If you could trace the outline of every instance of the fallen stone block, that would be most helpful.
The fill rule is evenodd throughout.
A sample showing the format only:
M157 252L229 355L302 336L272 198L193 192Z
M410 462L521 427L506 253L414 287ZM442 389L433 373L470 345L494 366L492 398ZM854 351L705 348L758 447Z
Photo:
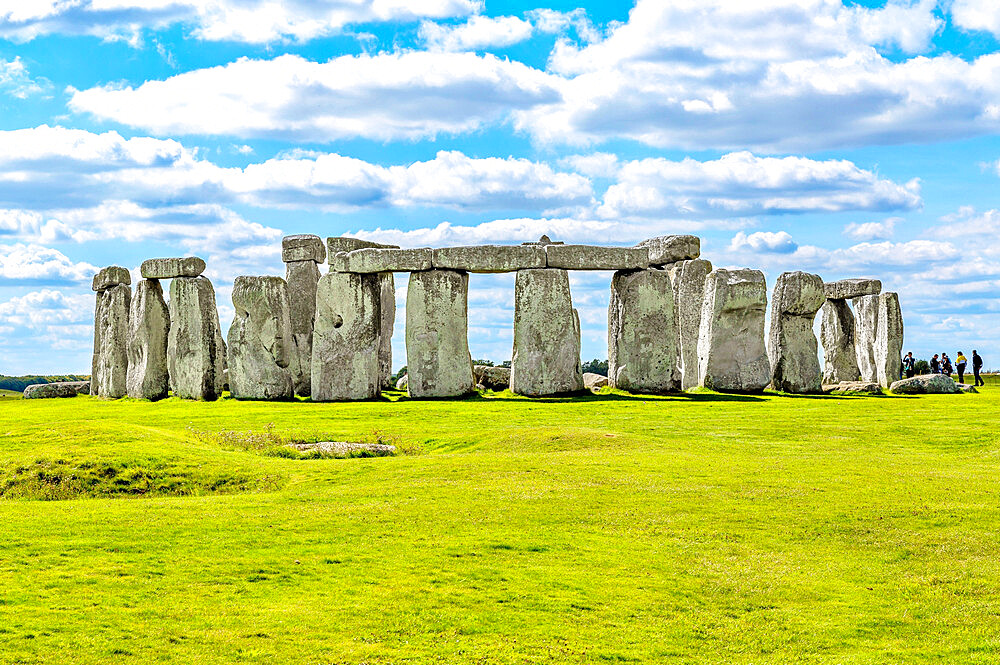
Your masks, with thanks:
M99 292L105 291L117 285L124 285L129 286L131 283L131 277L128 269L118 266L111 266L101 269L94 277L92 283L92 291Z
M464 395L473 391L474 385L471 357L468 345L468 274L458 271L435 269L411 274L407 290L406 313L406 341L408 384L408 392L411 397L447 397Z
M127 394L134 399L158 400L167 396L169 389L169 381L167 352L170 322L169 309L165 301L160 281L153 279L143 279L137 283L130 310L127 349L128 355Z
M288 235L282 239L282 261L286 263L300 261L310 261L323 264L326 260L326 248L321 238L311 234Z
M477 365L473 367L473 373L476 384L484 389L496 391L502 391L508 389L510 385L510 368L491 366Z
M433 268L440 269L459 270L474 273L500 273L532 268L544 268L546 264L546 256L544 247L537 245L496 246L490 245L451 247L434 249L432 258Z
M24 390L22 395L23 399L38 399L74 397L80 394L90 395L90 381L76 381L74 382L56 382L44 384L35 384L27 386Z
M858 279L847 279L831 282L824 283L824 294L827 300L847 300L866 295L877 295L881 293L882 285L880 280L860 278Z
M408 382L408 375L403 375L397 380L395 384L396 390L404 391L407 390Z
M559 245L553 244L545 246L547 266L551 268L574 270L646 270L649 266L649 250L643 246L634 248L579 245Z
M844 381L833 386L829 386L828 392L840 395L883 395L882 387L877 383L857 381ZM824 386L825 390L828 386Z
M818 354L818 345L813 326L816 313L825 301L823 280L817 275L798 271L782 273L776 281L772 301L768 352L771 369L771 384L773 389L794 394L822 393L822 380Z
M764 323L767 298L765 278L761 271L747 269L715 269L707 276L699 342L699 382L702 387L725 392L761 392L771 381L770 365L764 341Z
M148 259L141 264L140 271L143 278L150 279L171 279L181 277L197 277L204 273L206 266L205 261L198 257L187 257L183 258L160 258Z
M331 272L320 277L317 289L317 307L312 349L311 392L313 401L333 401L369 399L379 396L382 383L378 357L381 319L379 277L375 274L364 274Z
M648 239L638 243L635 247L646 248L649 253L649 265L657 267L675 263L679 261L697 259L700 255L700 240L697 236L689 235L667 235Z
M293 394L293 381L290 366L296 359L289 315L287 288L284 278L269 276L239 276L234 282L232 294L235 316L228 334L228 379L232 396L237 399L272 400L290 399Z
M671 275L666 271L653 269L637 271L617 271L612 278L608 320L608 340L609 382L612 387L638 393L663 393L679 389L679 376L677 372L677 336Z
M926 374L896 381L891 384L889 388L890 392L898 394L958 394L962 392L957 383L947 375L939 374Z
M330 262L331 270L341 272L364 273L399 272L409 272L430 270L432 266L432 252L431 248L403 249L362 248L348 252L339 253L331 258Z
M609 385L609 378L599 374L587 372L583 374L583 380L585 388L593 391Z

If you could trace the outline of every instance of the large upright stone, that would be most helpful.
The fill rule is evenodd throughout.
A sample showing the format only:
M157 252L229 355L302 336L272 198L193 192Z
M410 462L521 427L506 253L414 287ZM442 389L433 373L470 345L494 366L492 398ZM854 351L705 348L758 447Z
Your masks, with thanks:
M468 343L468 288L469 278L467 273L449 270L431 270L411 273L407 290L406 311L406 346L409 396L414 397L446 397L463 395L473 391L474 382L471 358Z
M170 322L169 310L164 298L161 283L154 279L143 279L137 283L131 303L127 349L128 355L127 392L130 397L138 399L156 400L166 397L169 389L167 351Z
M168 338L168 366L170 386L175 396L191 399L215 400L222 395L224 382L225 348L220 327L214 289L208 278L201 276L176 278L171 281L169 309L171 321Z
M663 270L617 271L612 278L608 325L609 381L612 387L638 393L662 393L678 389L677 362L677 341L672 280L669 273Z
M700 259L679 261L669 266L668 271L672 279L675 312L677 323L678 371L681 389L686 390L699 386L698 369L698 344L704 297L706 276L713 270L710 261Z
M128 350L128 335L131 288L122 282L98 292L95 313L94 351L92 364L91 395L107 398L117 399L127 395Z
M382 381L379 367L380 321L380 288L378 274L364 274L331 272L321 277L317 289L317 305L312 354L312 400L317 401L354 400L373 398L379 395Z
M297 362L290 323L286 281L279 277L267 276L239 276L234 282L232 296L235 314L228 336L228 379L233 398L265 400L290 399L293 394L291 363Z
M572 304L568 274L564 269L528 269L518 271L515 282L514 339L511 375L511 391L522 395L539 396L580 391L584 389L580 359L581 339L579 317Z
M799 394L822 393L821 371L818 356L818 344L813 328L816 313L825 301L823 280L820 276L799 271L782 273L776 281L772 301L768 352L771 366L771 384L775 390Z
M860 377L855 346L855 318L846 300L826 300L821 309L821 324L820 335L824 356L824 367L823 384L838 384L845 381L855 382Z
M396 311L396 297L394 277L392 272L379 273L380 305L379 365L381 381L381 389L389 389L393 387L392 357L392 341Z
M748 269L715 269L706 278L699 342L699 385L718 391L745 392L761 392L771 380L770 365L764 341L765 314L767 299L765 278L761 271Z
M903 346L903 320L897 292L884 292L878 296L877 319L877 335L875 353L876 369L879 383L887 389L895 382L900 380L902 367L901 351Z
M290 323L295 361L290 363L295 394L301 396L309 396L311 392L311 359L316 301L317 284L320 278L320 273L317 263L312 260L286 262L286 278Z
M867 382L878 382L878 373L875 355L875 347L878 336L878 295L866 295L853 298L852 303L854 308L856 324L855 331L855 351L861 380Z

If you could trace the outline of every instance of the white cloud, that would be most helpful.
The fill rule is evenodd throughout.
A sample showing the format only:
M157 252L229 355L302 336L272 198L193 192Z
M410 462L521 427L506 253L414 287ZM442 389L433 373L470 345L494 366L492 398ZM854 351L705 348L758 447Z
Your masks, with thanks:
M800 157L760 158L746 151L726 155L717 160L702 162L687 158L681 161L653 158L624 163L618 169L618 182L607 189L599 214L605 217L653 217L684 214L721 216L796 213L821 211L914 209L921 205L918 181L903 185L884 179L845 160L818 161Z
M47 80L33 80L30 76L26 67L19 57L15 57L11 62L0 58L0 92L4 92L20 99L24 99L31 95L47 91L51 86Z
M940 218L943 223L931 229L931 235L941 238L969 238L979 236L987 237L991 240L995 239L1000 232L1000 210L992 209L979 213L973 206L962 206L957 212Z
M411 21L423 18L442 18L466 16L483 8L481 0L259 0L250 3L245 0L30 0L0 0L0 36L24 42L40 35L55 33L95 35L106 39L123 38L136 43L143 28L161 28L175 24L191 25L195 36L203 40L265 43L288 39L303 41L339 32L346 25L366 22Z
M889 239L893 237L895 225L903 219L897 217L893 217L880 222L850 223L844 227L844 234L855 240Z
M58 290L45 289L31 292L21 296L16 296L5 302L0 303L0 321L17 328L45 329L50 326L92 323L95 296L91 293L65 293ZM92 325L90 329L92 335Z
M295 55L283 55L268 61L243 58L228 65L186 72L162 81L148 81L137 88L108 86L73 92L68 106L74 111L163 134L212 134L325 142L346 138L415 139L472 131L487 124L505 120L511 112L558 100L558 79L520 63L469 53L408 52L378 55L342 56L324 63L311 62Z
M572 155L561 159L560 164L584 174L593 177L611 178L618 174L620 167L618 157L614 154L603 152L595 152L590 154L580 155Z
M993 0L953 0L950 9L953 22L958 26L968 30L987 31L1000 36L1000 6Z
M778 253L782 254L794 252L798 247L790 234L784 231L774 232L756 232L748 234L740 231L733 238L729 247L730 251L744 251L748 250L756 252Z
M59 251L41 245L17 243L12 245L0 245L0 283L50 283L83 282L90 280L98 268L85 262L75 262Z
M466 23L455 26L443 25L427 21L420 25L419 35L429 49L447 51L474 51L490 47L503 48L530 38L533 31L532 23L513 16L490 17L482 16L473 16Z

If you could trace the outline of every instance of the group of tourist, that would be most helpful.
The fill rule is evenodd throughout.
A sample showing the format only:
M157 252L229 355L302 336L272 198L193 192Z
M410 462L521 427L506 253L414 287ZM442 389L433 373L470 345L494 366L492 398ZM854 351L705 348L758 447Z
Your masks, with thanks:
M947 353L934 354L929 363L930 372L936 374L943 374L951 377L953 373L957 373L959 383L963 383L968 360L962 351L958 351L954 364ZM975 386L985 385L980 375L983 365L983 359L974 348L972 355L972 364ZM903 371L907 379L916 375L916 360L913 356L912 352L908 352L903 359Z

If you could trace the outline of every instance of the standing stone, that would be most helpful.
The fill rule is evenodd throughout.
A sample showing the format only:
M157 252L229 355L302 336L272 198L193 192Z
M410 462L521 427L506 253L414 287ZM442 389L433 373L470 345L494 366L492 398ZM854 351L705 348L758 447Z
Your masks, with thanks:
M169 310L164 298L161 283L155 279L143 279L137 283L130 310L128 344L127 392L130 397L138 399L157 400L166 397L169 389L167 351L170 322Z
M878 335L878 295L865 295L852 299L856 319L855 336L855 350L861 381L870 382L878 382L878 374L875 353L875 346Z
M797 271L782 273L777 279L772 300L769 353L772 389L790 393L805 394L822 392L821 370L819 365L817 340L813 328L816 313L825 301L823 280L818 275Z
M177 277L171 281L169 309L171 322L168 337L168 366L170 386L175 396L191 399L214 400L221 396L224 384L225 348L221 332L213 285L207 277Z
M293 394L291 363L297 362L290 323L286 281L279 277L256 277L240 276L235 279L232 296L236 315L228 334L228 375L231 394L234 398L263 400L290 399Z
M568 273L561 269L529 269L517 271L515 283L514 340L511 374L511 390L519 395L540 396L580 391L584 389L580 359L581 339L579 317L572 305Z
M670 273L661 270L617 271L612 278L608 328L609 382L612 387L639 393L660 393L675 390L680 386L676 375L677 351L673 289Z
M364 274L331 272L321 277L317 289L317 305L312 354L312 400L317 401L354 400L374 398L380 394L381 380L378 355L380 342L380 288L378 274Z
M317 262L310 260L286 262L286 279L292 342L295 361L290 363L295 394L301 396L309 396L311 391L311 359L316 302L316 292L320 274Z
M379 274L380 300L380 324L379 363L382 389L391 389L393 385L392 358L392 338L394 330L394 323L396 312L396 297L393 272L384 272Z
M430 270L410 273L406 305L406 346L409 396L414 397L446 397L463 395L473 391L474 385L471 357L468 344L468 288L469 278L467 273L449 270Z
M127 284L120 283L98 291L95 315L95 330L91 385L91 394L101 397L115 399L121 398L127 394L129 317L131 290Z
M707 275L698 349L699 361L699 385L713 390L737 392L761 392L771 380L770 365L764 341L765 314L767 299L765 278L761 271L748 269L716 269Z
M902 367L901 351L903 346L903 320L897 292L885 292L878 295L877 320L878 335L876 341L875 353L878 381L883 387L888 388L895 382L900 380Z
M700 259L678 261L667 268L673 285L674 306L677 324L678 369L681 391L699 386L698 369L698 344L704 298L706 277L713 270L710 261Z
M845 299L826 300L821 309L821 339L824 355L824 384L838 384L844 381L856 382L860 376L855 348L855 317Z

